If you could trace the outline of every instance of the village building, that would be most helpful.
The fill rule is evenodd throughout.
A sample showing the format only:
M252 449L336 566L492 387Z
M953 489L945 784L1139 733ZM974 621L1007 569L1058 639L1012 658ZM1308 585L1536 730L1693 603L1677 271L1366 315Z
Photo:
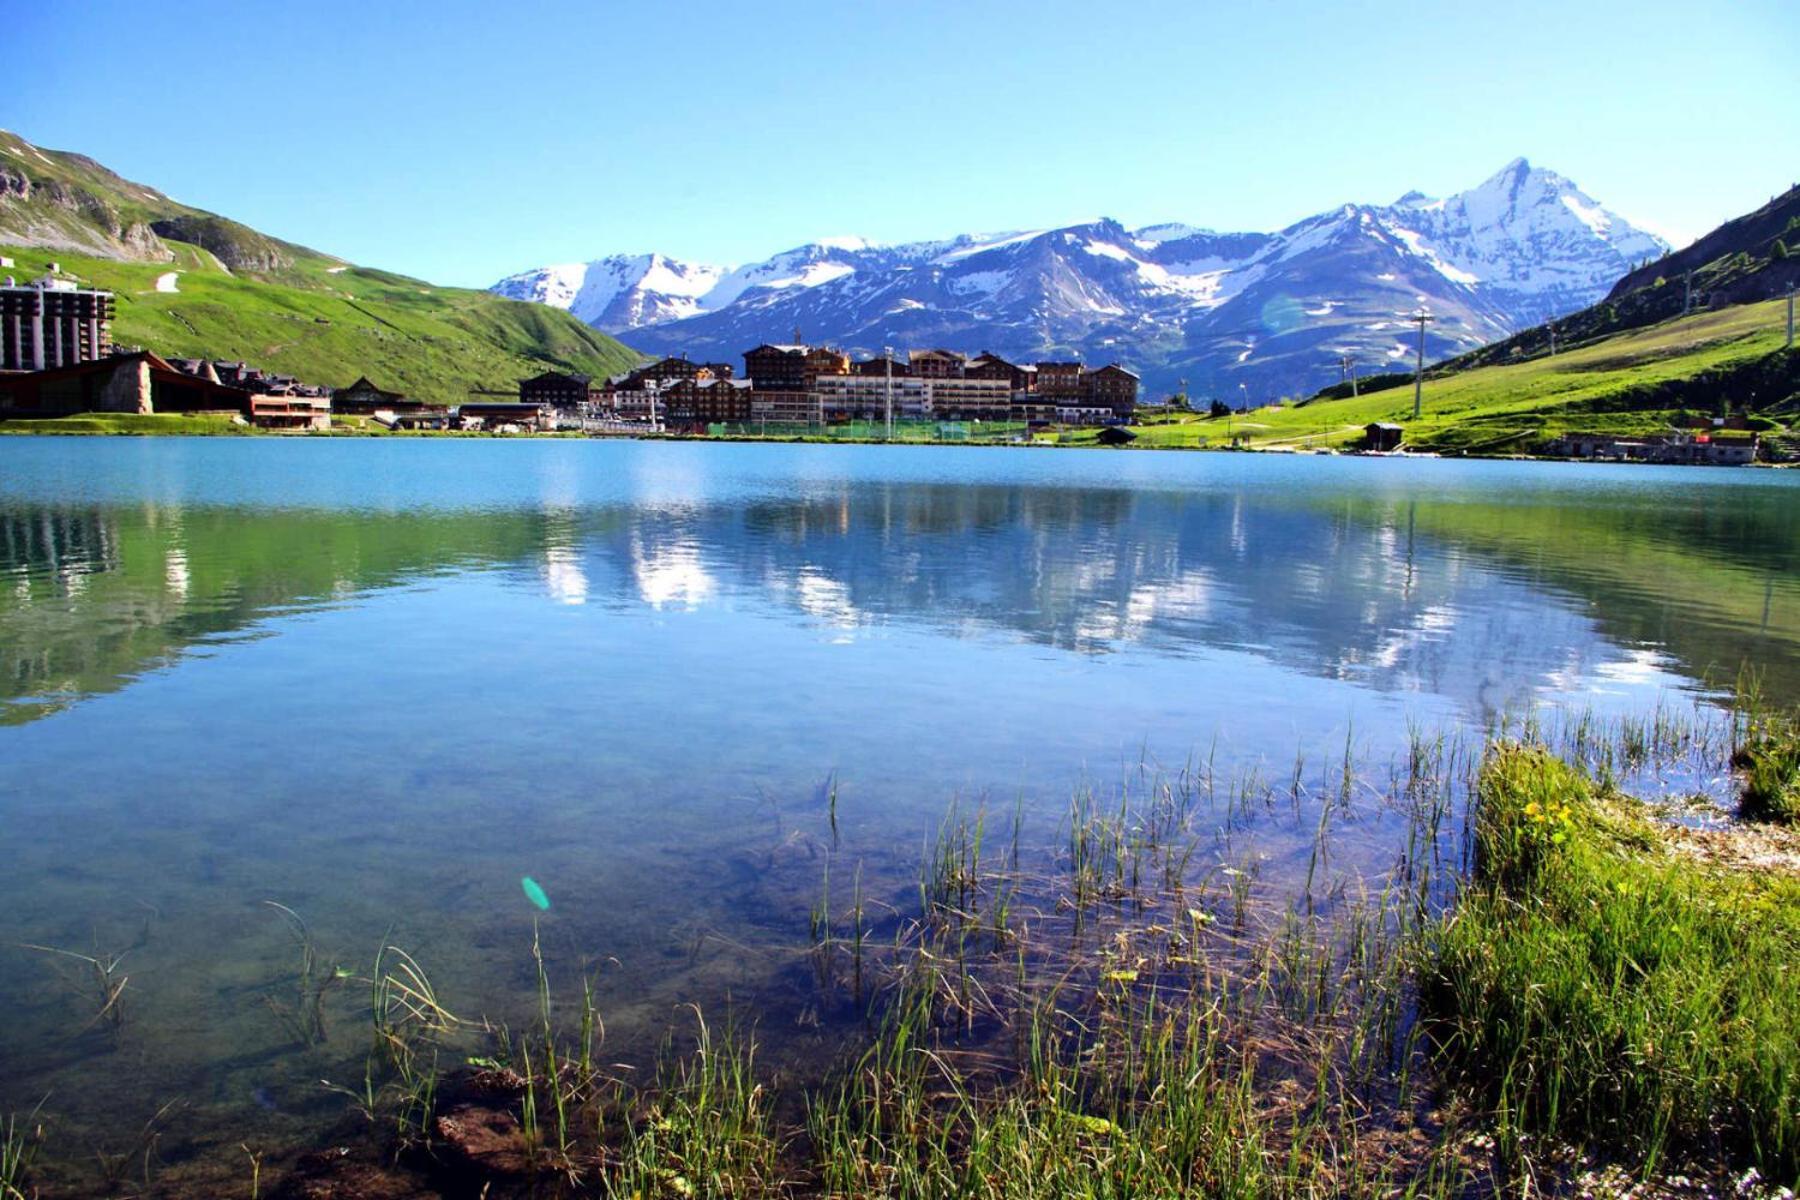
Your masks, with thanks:
M703 379L692 378L675 380L658 390L660 415L666 427L701 432L710 424L750 421L752 412L750 387L745 381L715 379L710 377Z
M1083 383L1084 368L1080 362L1060 361L1040 361L1036 366L1036 391L1043 395L1057 400L1078 401L1086 398Z
M336 389L332 395L332 411L347 415L369 415L379 410L400 411L425 407L424 402L411 400L401 393L382 389L363 375L350 386Z
M967 363L966 355L945 349L924 349L909 352L909 361L912 375L928 379L954 379L963 377Z
M944 377L929 380L931 414L940 419L1002 421L1010 419L1013 399L1013 389L1008 381L997 379L976 379Z
M548 419L545 409L535 404L510 402L466 402L452 411L452 422L457 428L492 431L537 431L546 427Z
M56 417L88 412L135 413L229 412L249 417L251 393L181 372L169 362L146 350L41 371L0 374L0 415L15 417Z
M245 414L250 424L263 429L300 431L323 430L330 428L331 410L330 399L321 396L275 395L253 395L249 398Z
M581 374L553 371L546 371L518 382L519 403L567 409L578 408L590 399L590 376Z
M806 392L808 379L807 358L810 347L796 344L764 344L746 352L743 356L745 363L745 373L755 390L761 392Z
M1631 461L1660 464L1685 464L1735 466L1749 465L1757 459L1761 442L1757 432L1710 431L1704 432L1677 432L1636 436L1596 433L1568 433L1548 443L1546 450L1551 454L1566 457L1624 462Z
M1117 419L1129 419L1135 411L1140 381L1139 376L1114 362L1082 376L1083 398L1095 406L1109 408Z
M885 377L891 374L895 378L905 378L911 374L908 362L883 355L852 363L851 373L855 375Z
M596 415L606 419L615 419L636 422L649 422L658 414L655 401L657 386L652 381L628 387L631 381L629 376L609 379L601 391L596 406Z
M1066 425L1085 426L1114 423L1118 418L1109 406L1095 404L1083 399L1048 399L1041 397L1034 397L1041 403L1049 405L1056 423Z
M213 363L205 359L176 358L166 360L178 370L214 384L222 382Z
M639 369L633 374L643 379L651 379L661 381L669 381L681 379L698 379L705 367L684 357L670 356L657 361Z
M305 383L293 376L264 370L241 361L218 360L172 359L170 363L184 372L206 380L238 388L257 395L329 399L332 393L330 388Z
M684 357L671 356L640 367L623 375L610 378L603 386L603 390L640 390L650 384L662 384L678 380L733 379L736 373L728 363L695 363Z
M1366 449L1379 452L1393 452L1401 447L1404 431L1400 424L1381 422L1372 422L1364 427L1364 445Z
M751 393L752 420L788 424L820 422L819 399L815 393L802 389L765 390L759 387L753 387Z
M416 409L394 410L377 410L371 414L371 421L392 431L406 430L410 431L423 430L440 431L450 428L451 420L448 408L439 406L422 406Z
M890 392L896 419L1016 421L1034 424L1114 424L1129 421L1136 404L1140 377L1116 363L1090 372L1078 362L1047 362L1035 366L1016 364L988 351L972 359L948 349L915 350L905 363L879 356L853 363L841 352L795 343L761 345L744 354L753 418L763 422L812 423L886 419Z
M42 371L102 360L111 353L110 325L115 305L111 292L79 288L76 284L47 275L33 284L20 287L9 275L0 291L0 371Z
M634 386L646 381L664 382L681 379L733 379L735 375L734 367L725 363L696 363L685 357L669 356L635 370L628 375Z
M841 351L824 347L815 347L808 350L805 356L805 378L808 386L821 377L849 375L850 370L850 357Z
M848 375L822 376L815 380L814 388L821 417L824 421L886 420L890 395L894 419L923 419L931 408L932 385L927 381L900 375L890 379L884 374L853 373Z
M991 353L984 352L968 362L963 373L965 378L1006 380L1015 392L1029 392L1035 390L1035 368L1016 365Z

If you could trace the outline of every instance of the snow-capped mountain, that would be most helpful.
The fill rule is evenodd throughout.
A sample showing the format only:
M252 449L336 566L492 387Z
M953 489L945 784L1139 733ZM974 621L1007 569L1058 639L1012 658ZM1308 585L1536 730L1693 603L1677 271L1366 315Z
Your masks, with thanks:
M1152 395L1185 378L1192 394L1261 398L1306 391L1339 378L1341 357L1351 356L1364 373L1410 364L1416 333L1409 316L1423 304L1435 317L1426 337L1428 358L1464 350L1594 302L1638 260L1663 254L1667 245L1604 208L1561 176L1519 159L1474 188L1438 201L1412 192L1389 206L1344 205L1274 233L1218 233L1174 222L1130 230L1113 221L886 246L855 238L826 238L738 268L685 263L659 255L617 256L521 273L493 286L500 294L558 306L647 352L732 359L757 343L802 337L861 353L935 346L1028 359L1079 356L1092 363L1119 360L1140 370Z
M1418 236L1420 250L1436 258L1441 271L1490 296L1520 326L1534 325L1597 301L1609 285L1642 259L1658 257L1670 247L1659 238L1630 225L1556 172L1534 167L1520 157L1476 188L1438 202L1412 193L1390 209L1392 228Z

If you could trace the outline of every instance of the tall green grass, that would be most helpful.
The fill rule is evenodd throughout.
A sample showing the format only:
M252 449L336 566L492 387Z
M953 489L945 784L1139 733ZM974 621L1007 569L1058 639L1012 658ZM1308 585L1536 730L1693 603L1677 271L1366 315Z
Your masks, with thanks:
M1475 868L1454 912L1438 930L1424 971L1423 993L1446 1065L1490 1107L1503 1145L1518 1149L1520 1134L1542 1132L1623 1150L1651 1169L1672 1152L1750 1161L1774 1177L1793 1178L1800 1164L1800 879L1719 870L1677 854L1641 805L1601 787L1544 749L1515 743L1494 748L1478 777Z
M1741 774L1741 811L1747 819L1792 825L1800 820L1800 718L1792 714L1758 710L1742 717L1737 744L1733 754L1733 765Z

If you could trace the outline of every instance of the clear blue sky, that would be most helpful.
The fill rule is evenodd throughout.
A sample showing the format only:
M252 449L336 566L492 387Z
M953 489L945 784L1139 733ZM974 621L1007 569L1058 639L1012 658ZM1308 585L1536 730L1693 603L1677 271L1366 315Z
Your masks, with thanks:
M525 0L202 2L0 0L6 45L0 124L44 146L81 151L172 196L316 248L445 283L484 285L513 270L631 250L734 264L818 237L857 233L886 242L1113 217L1133 225L1174 219L1221 229L1271 229L1346 200L1387 202L1411 187L1439 194L1475 184L1518 154L1564 173L1602 202L1668 236L1692 238L1800 178L1800 19L1792 0L1454 3L1182 3L787 2L550 3Z

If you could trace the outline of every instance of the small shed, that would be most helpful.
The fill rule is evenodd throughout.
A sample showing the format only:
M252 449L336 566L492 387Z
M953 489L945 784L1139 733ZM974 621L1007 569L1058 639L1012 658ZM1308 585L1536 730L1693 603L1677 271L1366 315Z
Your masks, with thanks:
M1403 436L1403 426L1394 423L1374 422L1365 426L1365 448L1374 451L1393 451L1400 447Z

